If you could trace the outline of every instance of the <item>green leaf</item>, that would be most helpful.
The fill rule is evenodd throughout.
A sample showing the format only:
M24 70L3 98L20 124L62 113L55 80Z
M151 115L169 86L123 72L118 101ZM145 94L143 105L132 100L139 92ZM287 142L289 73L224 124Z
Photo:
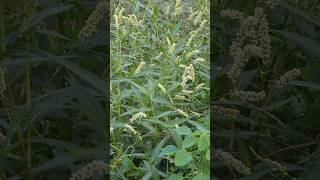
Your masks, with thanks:
M197 138L191 135L189 136L187 136L184 140L182 146L184 148L188 148L193 146L197 140Z
M176 129L170 129L169 131L171 136L175 142L177 146L177 147L182 148L182 143L183 141L181 137L175 130Z
M191 153L184 150L179 150L181 149L177 150L177 153L176 151L174 162L176 166L182 166L186 165L192 160L192 156Z
M104 158L105 158L105 149L99 148L92 148L84 149L80 148L82 149L76 149L71 152L63 154L58 155L58 156L44 162L37 166L31 169L32 173L36 174L41 172L47 170L57 167L64 166L67 164L72 163L78 161L89 160L93 158L97 159Z
M71 41L71 39L55 31L47 29L43 29L45 30L37 30L36 32L50 36L60 38L66 40Z
M320 23L316 20L312 19L307 13L303 11L288 4L283 1L279 4L282 6L287 9L293 13L298 15L315 24L319 26L320 26Z
M184 179L181 175L175 174L173 174L169 176L168 180L183 180Z
M289 84L298 86L305 87L313 89L320 90L320 84L311 82L303 81L293 80L288 82Z
M271 170L269 169L265 170L257 172L256 172L247 176L237 179L240 180L255 180L264 179L261 177L263 177L267 174L271 172Z
M67 60L56 57L57 58L53 57L54 62L55 61L66 68L72 71L72 72L80 77L86 81L90 84L97 89L102 92L107 92L107 86L104 80L93 73L87 70L76 64L68 61Z
M198 142L198 148L200 151L204 151L209 145L208 139L206 134L201 134Z
M210 180L210 178L209 174L207 174L202 172L200 173L191 180Z
M207 149L206 155L205 155L207 160L210 161L210 149Z
M311 39L296 33L292 32L285 31L279 30L273 30L271 31L276 32L289 39L295 42L300 46L311 52L311 53L320 57L320 44L315 41Z
M160 152L159 156L166 156L171 155L175 153L176 153L177 149L177 147L173 145L167 145L167 146L161 149L161 154Z
M44 19L50 16L66 11L73 7L73 5L64 5L66 6L52 7L51 7L42 11L36 15L32 18L30 23L29 26L30 27L35 25Z
M239 139L238 142L239 142L240 152L240 156L242 160L246 166L251 167L250 154L247 148L247 147L241 139Z
M156 158L157 157L159 156L161 149L164 145L167 140L167 138L165 138L161 140L154 149L151 156L151 162L153 162Z
M182 126L174 130L181 136L182 135L190 135L192 133L191 129L185 126Z

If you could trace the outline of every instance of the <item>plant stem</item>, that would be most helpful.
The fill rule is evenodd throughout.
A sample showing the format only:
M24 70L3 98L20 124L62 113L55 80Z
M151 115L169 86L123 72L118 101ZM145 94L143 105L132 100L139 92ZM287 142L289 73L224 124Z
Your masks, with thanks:
M31 147L31 124L29 116L28 119L27 136L27 163L28 175L28 179L32 179L31 172L32 165L31 152L32 148ZM27 89L26 92L26 103L28 111L31 109L31 69L30 65L27 65L26 80Z

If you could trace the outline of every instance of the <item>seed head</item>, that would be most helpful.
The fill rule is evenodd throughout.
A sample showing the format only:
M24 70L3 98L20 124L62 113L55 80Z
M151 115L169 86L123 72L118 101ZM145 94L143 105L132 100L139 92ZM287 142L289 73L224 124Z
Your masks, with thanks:
M199 64L205 62L205 59L203 58L198 58L194 60L193 63L194 64Z
M1 131L0 134L0 145L6 144L5 143L7 138L6 137Z
M218 160L222 161L228 168L232 169L238 173L240 174L247 175L251 174L251 170L240 161L232 156L231 154L220 149L216 151L215 150L215 154Z
M3 96L5 91L6 91L7 87L5 72L3 68L1 66L0 69L0 96Z
M144 61L140 62L140 63L136 69L134 73L135 74L136 74L140 73L141 69L145 66L146 63Z
M86 24L81 30L79 34L80 39L83 39L87 38L91 36L97 31L97 27L100 22L104 19L108 10L108 5L106 1L102 1L98 3L95 9L90 15L86 22ZM116 27L120 28L119 27L119 26L122 16L122 10L123 12L122 8L119 12L119 13L116 17L115 15Z
M88 179L95 175L97 173L99 173L101 175L105 175L107 174L108 166L105 162L101 161L97 161L95 160L90 163L89 163L82 168L77 171L78 172L73 173L71 178L69 179L72 180L81 180Z
M211 108L214 113L220 114L226 116L235 117L239 115L240 113L239 114L239 110L235 109L227 108L221 106L213 105L212 104Z
M142 118L146 118L147 116L145 113L141 112L140 112L136 114L132 116L132 117L130 120L129 119L130 123L132 123L136 120Z
M300 69L295 68L293 69L288 71L283 74L278 81L275 82L275 86L279 88L284 87L288 84L289 81L294 79L301 75L301 73Z
M185 100L187 98L185 96L181 95L175 95L175 97L174 98L178 100Z
M191 90L182 90L182 93L188 95L193 93L193 91Z
M200 83L200 84L196 86L195 90L199 90L203 88L205 84L204 83Z
M162 84L158 83L158 85L157 85L163 93L167 93L166 90L166 89Z
M189 58L195 55L200 53L200 51L199 50L195 50L191 52L186 55L186 58Z
M177 112L181 115L185 117L189 117L189 115L187 113L180 109L176 109Z
M237 10L224 10L220 11L220 17L224 19L227 18L229 18L235 20L240 20L244 18L243 15L243 13Z
M197 25L201 20L202 14L204 14L200 11L196 17L194 21L194 25Z
M249 91L241 91L233 90L235 91L231 92L231 97L238 99L243 102L248 102L263 101L261 100L265 99L265 97L266 95L264 91L259 92Z

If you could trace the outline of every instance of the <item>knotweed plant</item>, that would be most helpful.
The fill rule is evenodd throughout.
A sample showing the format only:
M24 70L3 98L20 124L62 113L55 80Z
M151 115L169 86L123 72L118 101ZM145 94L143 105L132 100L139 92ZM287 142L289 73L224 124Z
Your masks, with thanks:
M106 179L107 171L106 139L109 131L105 102L107 89L106 83L107 79L103 77L103 72L107 70L105 60L108 56L107 49L108 34L106 29L109 6L106 0L92 1L31 0L15 1L6 1L0 1L0 163L0 180L15 179L68 179L79 180L95 178Z
M112 179L150 179L159 178L164 179L190 177L209 179L210 144L209 139L209 66L209 1L205 0L193 1L167 1L163 3L155 1L115 1L111 2L113 11L111 13L111 93L111 161L110 170Z
M226 179L311 179L317 177L317 166L319 151L318 141L319 123L319 117L318 113L320 105L319 53L315 51L314 46L319 51L319 39L314 35L319 34L319 20L316 8L319 2L313 4L309 1L274 0L260 1L240 1L215 1L211 18L215 19L212 25L213 40L211 49L214 57L211 66L212 70L211 108L213 115L214 149L220 149L215 152L216 157L211 164L217 178Z

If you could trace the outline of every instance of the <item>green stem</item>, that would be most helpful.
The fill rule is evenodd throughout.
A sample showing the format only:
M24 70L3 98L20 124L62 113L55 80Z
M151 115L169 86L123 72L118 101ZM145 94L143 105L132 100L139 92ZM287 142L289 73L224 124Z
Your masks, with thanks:
M5 12L4 14L5 1L1 1L0 6L1 18L0 16L1 28L1 47L0 58L2 59L2 57L5 51L5 43L4 39L5 35L5 19L4 21ZM3 167L3 166L1 161L0 168L0 178L2 179L6 179L5 171ZM2 62L2 60L0 61Z
M32 159L31 153L32 149L31 144L31 138L32 134L31 129L32 131L30 119L28 116L27 138L27 154L26 152L27 158L27 165L28 175L28 179L32 179L31 171L32 165ZM30 65L27 65L26 80L27 89L26 92L26 101L27 109L30 110L31 108L31 69Z

